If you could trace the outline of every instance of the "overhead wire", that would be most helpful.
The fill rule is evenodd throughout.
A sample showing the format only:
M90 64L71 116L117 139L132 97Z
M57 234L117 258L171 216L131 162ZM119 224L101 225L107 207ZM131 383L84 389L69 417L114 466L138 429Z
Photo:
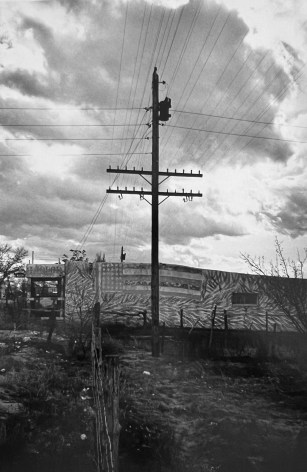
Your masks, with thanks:
M224 76L228 68L231 64L237 52L238 52L242 45L246 36L248 34L247 32L239 39L238 43L229 59L228 59L215 83L213 83L209 90L207 94L207 97L205 101L202 105L201 111L202 110L204 110L206 105L214 90L218 85ZM185 142L189 134L189 132L182 138L180 146L179 144L179 150ZM197 136L195 136L190 145L190 149L193 146L197 138ZM194 126L197 120L195 119L192 124L192 126ZM185 113L184 110L180 110L180 113ZM196 116L199 113L195 113Z
M93 227L97 220L105 203L106 203L108 196L108 194L106 194L101 201L84 235L80 241L77 247L81 250L88 238L93 228ZM131 157L133 156L134 152L133 152L128 156L130 157L125 156L120 167L121 168L130 161ZM111 186L113 186L120 174L117 173L114 178L112 183ZM130 151L133 144L133 141L130 145L129 151ZM144 134L144 136L147 132L147 129ZM139 143L137 143L136 146L137 147ZM145 111L144 115L144 117L146 113ZM134 150L135 151L136 147Z
M80 153L76 154L68 153L48 152L48 157L53 156L68 157L89 156L118 156L125 155L123 156L132 155L136 155L140 154L144 155L151 154L151 152L135 152L129 153L125 152L121 153ZM0 154L0 157L32 157L34 156L33 152L32 154Z
M120 58L119 75L117 85L116 94L115 105L117 109L118 104L119 90L121 81L122 67L124 48L125 44L126 32L127 21L128 15L129 2L126 2L125 14L124 27L122 41ZM114 241L116 238L116 212L114 212ZM115 127L113 127L112 134L112 138L114 137L115 129ZM116 111L114 117L114 122L113 122L115 125L116 115ZM123 137L122 141L128 139ZM112 148L113 150L113 145L114 141L112 143Z
M151 53L149 62L150 62L152 66L154 65L155 61L154 57L155 57L158 44L161 37L161 35L165 14L166 8L164 8L161 13L156 32L154 37L152 41L151 42L152 46L151 49ZM129 226L128 222L129 214L128 216L126 212L125 214L125 218L127 221L126 229L125 234L127 238L128 234L130 226ZM148 69L146 79L144 83L147 84L148 82L150 72L150 68L148 66ZM129 182L129 178L135 182L137 177L135 175L134 177L128 176L128 184ZM143 87L142 102L144 99L145 94L146 90L146 87ZM161 42L163 39L164 35L164 33L160 42L160 46L161 46ZM151 8L150 15L152 14L152 10ZM147 35L146 34L146 39L147 39ZM131 216L130 214L130 218L131 220ZM145 33L147 34L148 32ZM144 146L144 141L143 144ZM127 175L126 178L127 180ZM123 214L123 209L122 212Z
M252 106L242 115L242 118L247 114L251 111L250 110L254 108L256 104L264 95L269 89L272 84L274 84L279 75L284 71L280 70L273 76L273 77L269 83L265 88L254 101ZM214 149L210 157L209 155L209 160L212 159L225 140L225 138L219 145L216 149ZM267 111L272 108L273 104L277 101L274 99L270 104L265 107L265 111ZM251 123L245 130L245 132L249 132L253 127L255 123ZM265 114L261 110L256 117L256 119L261 117ZM230 131L234 131L237 124L238 123L235 123L232 127ZM230 150L231 149L231 145L225 148L226 152ZM237 141L236 139L232 144L232 148L233 147ZM270 70L273 64L272 63L268 70ZM288 89L288 88L287 84L284 89ZM264 125L263 129L268 125ZM240 106L238 109L242 108Z
M182 17L185 10L186 5L184 5L181 9L177 23L172 39L168 52L166 58L164 62L164 67L163 67L161 72L162 76L163 76L166 65L167 64L170 53L173 47L174 42L177 34Z
M37 110L48 111L120 111L120 110L124 111L131 108L123 107L1 107L0 105L0 110L29 110L33 111ZM133 109L136 110L141 110L144 108L140 107L137 107Z
M280 93L279 95L275 97L274 102L283 98L283 97L287 92L289 88L289 86L286 86ZM252 140L254 138L250 138L239 150L237 156L243 152ZM305 63L302 68L299 71L295 78L295 80L297 80L301 77L302 73L302 71L305 67ZM267 111L273 104L274 103L267 105L267 107L261 112L260 117L261 115L263 116ZM257 135L259 135L267 125L265 123L261 130L258 131ZM257 137L259 136L254 136Z
M268 85L260 93L255 99L253 103L249 105L248 110L240 116L242 118L252 110L255 105L264 95L276 78L280 72L277 72ZM271 53L268 50L262 57L258 63L255 67L247 82L240 87L239 93L246 86L251 78L257 71L261 64L267 57ZM238 113L242 107L243 107L254 91L253 87L248 93L244 99L235 109L233 113ZM212 156L218 151L226 140L226 138L224 138L213 151ZM265 74L270 71L274 64L271 63ZM236 126L235 122L230 129L230 131L235 130ZM238 92L232 100L232 102L238 97ZM227 124L224 124L223 131L227 126Z
M142 69L143 57L145 51L145 47L147 42L149 39L149 26L151 23L151 19L153 10L153 6L152 4L148 15L148 20L145 33L145 39L143 43L143 47L141 55L141 59L139 65L139 70L138 79L136 84L135 91L132 104L136 98L136 92L138 89L138 84L140 76L140 73ZM148 78L149 70L148 70L146 79L144 83L143 91L141 99L141 103L143 103L146 88L145 85L147 82ZM124 213L123 209L123 205L121 205L120 210L120 216L122 223L123 221L123 217ZM113 252L115 252L116 238L114 238L114 245ZM123 180L123 176L121 173L118 177L122 180ZM160 26L162 22L162 17L160 20ZM130 180L130 176L128 176L128 183ZM140 112L138 112L138 117L137 117L139 120L139 116ZM163 13L164 13L165 9L164 8ZM131 120L131 116L130 114L130 118ZM126 178L127 180L127 176L125 176ZM145 14L145 9L144 12ZM139 52L139 47L138 50ZM162 15L163 18L163 14Z
M183 110L185 107L187 102L191 96L199 79L205 68L210 58L217 43L220 38L229 19L230 14L229 12L225 19L219 32L216 37L210 50L200 70L196 79L195 79L192 87L182 106ZM202 47L194 64L194 66L189 76L181 96L183 97L192 75L194 71L204 49L206 45L211 32L216 24L219 14L221 10L221 6L218 10L209 30L207 33L204 43ZM163 152L169 140L172 133L170 133L162 151Z
M121 138L71 138L73 137L65 138L4 138L5 141L114 141L123 141L139 139L148 139L146 138L139 137L135 137L131 136L133 137Z
M106 202L109 194L106 194L101 201L88 227L80 241L77 248L82 249L88 238L100 214L102 209ZM133 151L129 156L130 157L125 156L120 167L122 169L125 164L127 165L134 153ZM118 178L119 174L116 174L112 182L111 187L112 187ZM129 152L131 149L133 142L130 145L130 147ZM147 130L146 129L144 135L149 131ZM146 113L146 111L145 110L144 117ZM138 142L136 146L138 146Z
M97 124L30 124L25 123L23 124L16 124L8 123L10 124L0 123L0 126L5 127L120 127L133 126L137 126L141 123L125 124L101 124L103 123Z
M212 31L217 20L219 14L221 10L222 6L220 6L209 29L205 35L204 40L202 46L199 51L197 57L195 61L192 69L185 82L185 85L183 90L180 95L181 95L181 99L179 100L179 104L180 103L190 82L190 81L195 69L199 63L202 54L206 45L211 32ZM161 154L163 153L167 145L172 134L172 132L164 136L164 138L162 142L161 143ZM187 101L186 99L182 108L184 108L185 105Z
M193 18L188 31L185 37L182 49L181 50L175 67L172 75L170 79L169 80L169 84L167 88L167 95L169 94L171 89L171 85L175 82L176 77L181 65L188 46L190 40L194 29L202 8L202 3L200 0L198 3L198 7L195 11Z
M306 126L298 125L291 125L287 123L269 122L268 121L254 120L246 118L241 118L232 116L218 115L206 113L202 113L196 112L171 109L172 112L193 115L209 117L221 119L224 119L232 121L244 122L256 124L262 124L270 126L270 125L277 126L283 126L293 128L298 128L307 129L307 124Z
M303 144L307 143L307 141L297 140L279 138L264 136L251 135L236 133L219 131L215 130L210 130L202 128L198 128L188 127L176 125L169 125L170 127L194 131L199 131L208 133L225 135L230 136L235 136L244 137L255 138L259 139L272 140L286 142L303 143Z

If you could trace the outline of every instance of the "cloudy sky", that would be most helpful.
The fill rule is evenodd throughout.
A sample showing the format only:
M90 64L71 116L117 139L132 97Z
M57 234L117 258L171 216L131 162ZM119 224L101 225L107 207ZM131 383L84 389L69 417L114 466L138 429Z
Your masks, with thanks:
M302 0L102 0L0 1L0 120L1 130L0 153L0 241L16 246L21 245L34 252L36 262L56 262L61 255L71 249L85 249L91 260L99 252L105 253L107 261L119 261L121 245L126 250L128 262L150 262L151 228L151 206L137 196L119 196L105 193L107 188L149 189L149 184L139 176L106 173L108 166L151 169L151 85L153 69L157 67L160 81L159 92L160 101L169 96L172 101L172 117L160 130L160 170L202 171L203 179L169 179L161 185L161 189L202 191L203 197L186 203L180 198L170 198L160 206L160 262L241 272L248 271L239 253L274 257L274 237L282 241L286 254L292 257L306 246L307 220L306 166L307 134L307 4Z

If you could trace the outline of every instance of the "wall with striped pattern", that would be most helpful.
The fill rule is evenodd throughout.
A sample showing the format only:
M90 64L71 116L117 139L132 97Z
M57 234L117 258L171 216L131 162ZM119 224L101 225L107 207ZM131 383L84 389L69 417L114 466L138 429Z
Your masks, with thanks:
M278 331L294 330L293 326L285 316L275 308L267 296L262 293L258 293L258 304L253 306L232 305L232 292L245 293L258 292L258 276L194 268L184 266L160 264L160 321L170 327L180 326L180 310L183 310L184 326L191 327L196 323L200 327L211 327L212 308L216 307L215 327L224 328L224 310L227 310L229 329L241 329L264 330L266 326L266 311L268 315L269 330L273 330L275 325ZM92 265L84 262L67 262L66 267L66 282L65 286L66 302L66 314L71 313L76 302L76 293L80 305L80 298L84 298L84 307L93 304L97 300L101 301L102 313L102 322L107 323L123 322L129 325L143 325L143 316L139 314L146 309L148 321L151 317L150 264L108 263L97 262Z

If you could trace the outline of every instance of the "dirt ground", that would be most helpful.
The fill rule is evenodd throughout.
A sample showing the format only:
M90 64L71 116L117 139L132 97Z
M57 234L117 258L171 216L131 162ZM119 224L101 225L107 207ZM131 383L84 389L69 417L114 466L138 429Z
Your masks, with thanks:
M291 472L305 472L307 460L307 374L293 361L262 362L248 358L237 360L181 360L169 357L152 358L150 352L126 345L121 355L120 436L120 472L191 472ZM93 416L91 392L91 367L89 361L67 357L65 350L65 339L55 339L51 346L46 344L46 336L24 331L17 336L0 333L0 432L2 420L1 472L34 471L96 471L94 460ZM3 435L3 419L6 418L6 441Z

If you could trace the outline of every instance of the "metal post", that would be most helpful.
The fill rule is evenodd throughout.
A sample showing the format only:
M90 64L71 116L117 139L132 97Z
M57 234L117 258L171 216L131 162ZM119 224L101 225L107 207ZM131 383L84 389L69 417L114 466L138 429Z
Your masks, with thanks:
M160 354L159 329L159 211L158 213L159 205L159 136L159 89L158 91L159 78L157 73L157 69L155 66L152 81L152 243L151 266L151 295L152 317L152 355L157 358Z

